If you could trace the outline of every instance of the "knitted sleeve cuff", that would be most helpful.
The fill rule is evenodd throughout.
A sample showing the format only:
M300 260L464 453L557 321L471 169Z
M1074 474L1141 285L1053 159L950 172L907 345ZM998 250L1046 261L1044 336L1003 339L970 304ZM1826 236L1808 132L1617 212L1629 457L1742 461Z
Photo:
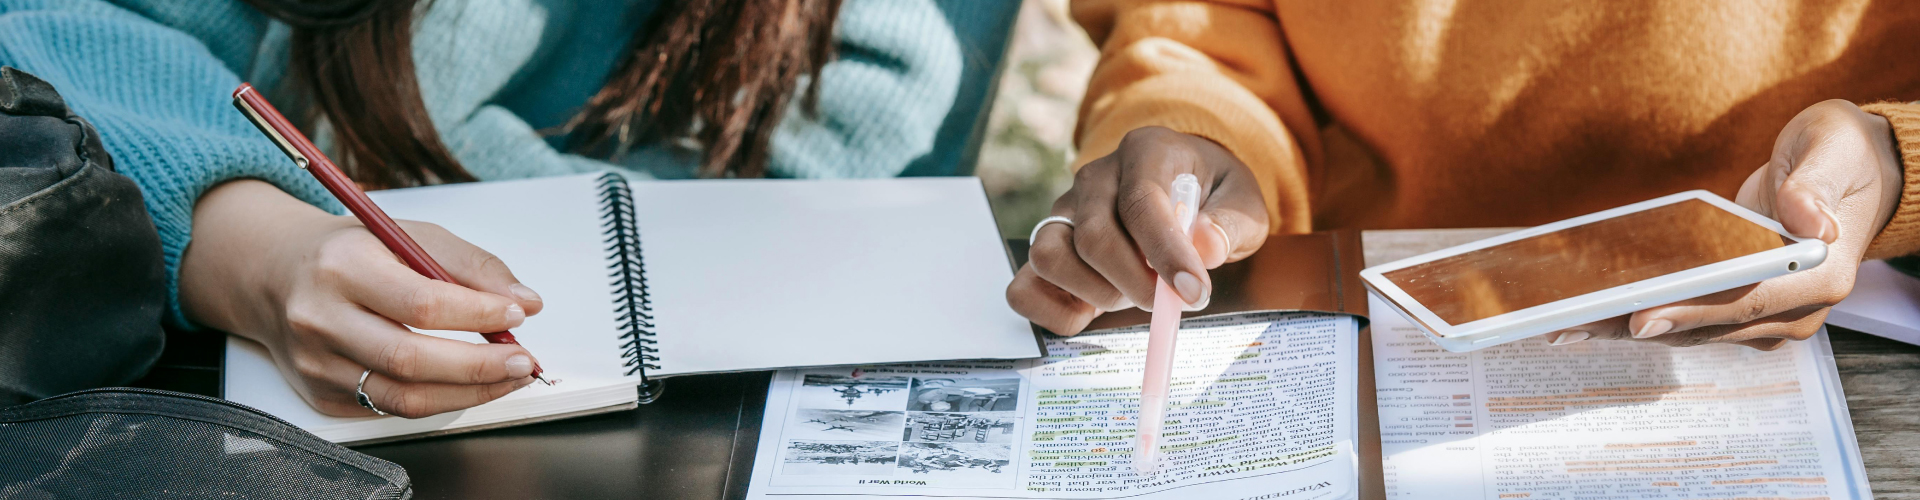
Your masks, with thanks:
M343 210L319 184L295 166L231 106L230 93L241 81L196 38L102 2L35 3L0 0L0 63L31 72L52 84L75 113L95 124L118 172L138 183L162 244L169 304L165 319L178 327L196 328L181 311L178 289L180 261L191 240L193 207L202 193L221 182L248 177L271 182L297 198L340 214Z
M1303 233L1311 230L1308 163L1319 158L1317 126L1289 60L1288 45L1269 0L1075 0L1070 11L1100 49L1100 58L1088 82L1075 138L1079 151L1075 168L1114 152L1127 133L1145 126L1158 126L1214 141L1243 162L1250 170L1263 196L1271 233Z
M1252 171L1265 199L1271 234L1311 232L1304 157L1278 116L1260 99L1228 79L1182 75L1162 75L1135 82L1124 89L1112 91L1083 109L1078 141L1079 156L1074 165L1075 170L1089 162L1115 152L1127 132L1152 125L1213 140L1232 153Z
M1891 219L1868 247L1865 257L1869 259L1887 258L1920 253L1920 103L1876 103L1860 107L1864 111L1882 116L1889 121L1894 134L1902 165L1904 179L1898 205Z

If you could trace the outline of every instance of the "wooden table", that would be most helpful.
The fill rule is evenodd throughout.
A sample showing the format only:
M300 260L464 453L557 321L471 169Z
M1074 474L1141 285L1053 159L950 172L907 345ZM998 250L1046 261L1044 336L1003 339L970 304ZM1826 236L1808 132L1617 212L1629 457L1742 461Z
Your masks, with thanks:
M1853 420L1864 463L1876 498L1887 500L1920 500L1920 347L1861 333L1830 327L1829 332L1849 410Z
M631 498L726 499L743 497L768 381L768 372L673 378L663 399L635 410L526 426L358 448L363 452L398 463L410 471L418 498ZM1920 347L1832 327L1829 336L1875 498L1890 500L1920 500ZM139 385L211 395L218 395L221 338L216 335L177 334L153 374ZM1486 237L1501 230L1372 231L1365 235L1369 262Z

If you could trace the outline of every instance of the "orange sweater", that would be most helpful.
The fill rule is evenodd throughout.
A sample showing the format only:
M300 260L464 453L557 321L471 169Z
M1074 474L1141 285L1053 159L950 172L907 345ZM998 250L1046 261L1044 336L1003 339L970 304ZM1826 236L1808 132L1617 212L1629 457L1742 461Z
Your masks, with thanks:
M1823 99L1840 98L1859 103L1920 99L1920 9L1904 2L1769 0L1742 3L1566 1L1460 2L1452 0L1075 0L1072 13L1102 50L1081 110L1078 137L1082 163L1112 152L1127 131L1153 124L1213 139L1253 168L1265 193L1275 233L1335 228L1399 228L1534 225L1689 189L1707 189L1732 199L1745 177L1768 160L1778 131L1799 111ZM1873 257L1920 252L1920 104L1883 104L1864 107L1890 119L1905 160L1906 186L1899 211L1868 253Z

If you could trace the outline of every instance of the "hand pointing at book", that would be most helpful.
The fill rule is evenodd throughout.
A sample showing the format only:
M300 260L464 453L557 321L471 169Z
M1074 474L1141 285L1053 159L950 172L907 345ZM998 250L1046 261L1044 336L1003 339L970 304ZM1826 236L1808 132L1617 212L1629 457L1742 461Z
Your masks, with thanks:
M1077 334L1099 313L1152 304L1156 271L1191 305L1205 305L1212 290L1207 270L1249 256L1264 243L1269 227L1264 201L1252 171L1229 151L1207 139L1155 126L1129 132L1114 153L1086 164L1076 173L1073 186L1055 202L1052 214L1071 223L1044 223L1034 233L1028 264L1019 269L1006 294L1014 310L1057 334ZM1202 204L1190 238L1177 225L1166 188L1176 176L1187 172L1200 178Z
M412 333L405 325L428 330L495 332L517 326L543 306L539 296L518 282L504 264L486 252L433 225L401 221L403 227L466 287L429 279L408 268L352 218L328 215L264 182L246 180L226 183L203 194L194 213L193 239L180 263L180 304L190 320L264 343L300 394L323 413L342 416L370 415L354 398L360 373L372 369L364 390L382 410L405 417L420 417L469 407L493 400L529 383L535 359L519 345L476 344Z

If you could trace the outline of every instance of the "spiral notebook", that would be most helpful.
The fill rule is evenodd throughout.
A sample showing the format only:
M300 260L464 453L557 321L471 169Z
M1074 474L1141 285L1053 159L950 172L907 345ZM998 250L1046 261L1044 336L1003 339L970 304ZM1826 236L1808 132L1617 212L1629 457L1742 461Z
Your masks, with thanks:
M633 407L643 396L640 383L682 375L795 367L969 359L1038 358L1044 350L1028 323L1006 305L1003 291L1013 272L978 178L955 178L811 181L785 180L719 180L628 182L615 174L588 175L375 191L369 195L394 218L434 222L504 260L520 280L543 295L546 308L513 331L558 385L533 385L485 405L420 419L389 417L336 418L318 414L299 397L261 345L236 337L228 338L224 392L228 399L264 410L334 442L360 443L526 423ZM469 342L481 342L473 332L421 332Z

